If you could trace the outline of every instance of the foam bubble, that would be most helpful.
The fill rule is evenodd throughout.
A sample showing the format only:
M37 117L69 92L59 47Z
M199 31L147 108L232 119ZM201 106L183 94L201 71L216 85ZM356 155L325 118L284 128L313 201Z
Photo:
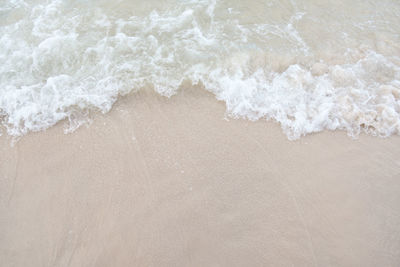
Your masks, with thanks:
M40 131L66 119L69 123L68 132L87 122L87 113L91 110L108 112L119 95L124 95L149 85L162 95L169 96L176 94L183 82L201 83L220 100L225 102L229 116L256 120L264 118L277 121L290 139L296 139L307 134L324 130L344 130L354 137L363 131L380 137L400 133L400 48L398 44L400 19L394 11L400 11L400 4L385 0L391 9L377 7L363 1L346 1L346 7L326 1L318 1L324 8L316 8L315 1L272 1L268 3L250 2L245 8L240 1L168 1L161 3L154 1L143 3L139 1L63 1L59 0L26 2L18 0L6 0L0 11L2 22L0 27L0 118L9 135L20 136L32 131ZM347 18L337 19L347 13Z

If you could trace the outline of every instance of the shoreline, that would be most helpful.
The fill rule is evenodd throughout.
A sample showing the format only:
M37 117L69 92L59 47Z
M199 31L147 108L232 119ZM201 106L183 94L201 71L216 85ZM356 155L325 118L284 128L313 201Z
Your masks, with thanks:
M12 148L5 132L0 138L0 237L0 265L27 266L85 266L89 265L184 266L260 266L264 265L283 266L395 266L400 263L400 205L400 136L381 138L361 134L356 141L340 131L312 134L290 142L277 123L273 122L224 119L225 106L209 93L192 87L169 99L147 91L142 91L120 98L108 114L93 114L93 123L88 127L81 127L71 134L63 134L63 122L43 132L31 133L23 137Z

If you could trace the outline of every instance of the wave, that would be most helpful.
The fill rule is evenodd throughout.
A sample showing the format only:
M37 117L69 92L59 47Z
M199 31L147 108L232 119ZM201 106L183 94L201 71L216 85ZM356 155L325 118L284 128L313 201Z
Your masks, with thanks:
M278 121L289 139L296 139L307 134L324 130L346 130L351 137L363 132L384 137L400 133L400 19L400 5L393 1L385 1L378 7L364 1L345 1L347 9L325 1L270 1L266 4L251 1L245 6L239 1L144 1L76 1L68 0L37 1L7 0L0 10L0 103L0 120L9 135L20 136L32 131L43 130L66 118L69 122L68 131L72 131L85 122L87 112L92 110L108 112L118 97L150 86L159 94L169 97L175 95L184 81L202 85L226 104L228 115L252 120L265 119Z

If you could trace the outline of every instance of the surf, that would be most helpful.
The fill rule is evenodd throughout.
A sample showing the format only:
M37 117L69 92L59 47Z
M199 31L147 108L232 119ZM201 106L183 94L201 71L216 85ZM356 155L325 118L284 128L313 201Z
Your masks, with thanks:
M267 3L232 1L170 1L162 2L120 1L114 2L89 0L85 1L33 1L7 0L2 2L0 13L0 120L8 135L21 136L30 132L44 130L63 120L67 122L66 132L70 132L87 122L89 112L108 112L118 98L145 88L151 88L163 96L173 97L187 80L193 85L200 84L225 103L228 116L253 120L263 119L277 121L289 139L297 139L307 134L328 130L343 130L355 138L362 132L383 137L400 133L400 19L400 4L394 1L384 1L379 5L363 1L271 1Z

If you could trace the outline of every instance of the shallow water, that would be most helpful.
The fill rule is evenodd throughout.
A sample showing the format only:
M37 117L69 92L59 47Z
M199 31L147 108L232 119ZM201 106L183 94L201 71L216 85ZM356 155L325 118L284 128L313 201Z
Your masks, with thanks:
M149 86L164 96L172 96L182 88L182 83L203 84L205 89L215 94L216 98L225 102L228 115L253 120L264 118L278 121L289 138L296 139L306 134L326 130L343 130L356 137L361 131L384 137L400 133L400 2L393 0L376 1L356 0L227 1L187 1L119 1L91 0L82 1L62 0L34 1L0 0L0 115L0 119L10 135L20 135L45 129L66 118L72 131L87 120L86 114L92 110L109 111L118 97Z

